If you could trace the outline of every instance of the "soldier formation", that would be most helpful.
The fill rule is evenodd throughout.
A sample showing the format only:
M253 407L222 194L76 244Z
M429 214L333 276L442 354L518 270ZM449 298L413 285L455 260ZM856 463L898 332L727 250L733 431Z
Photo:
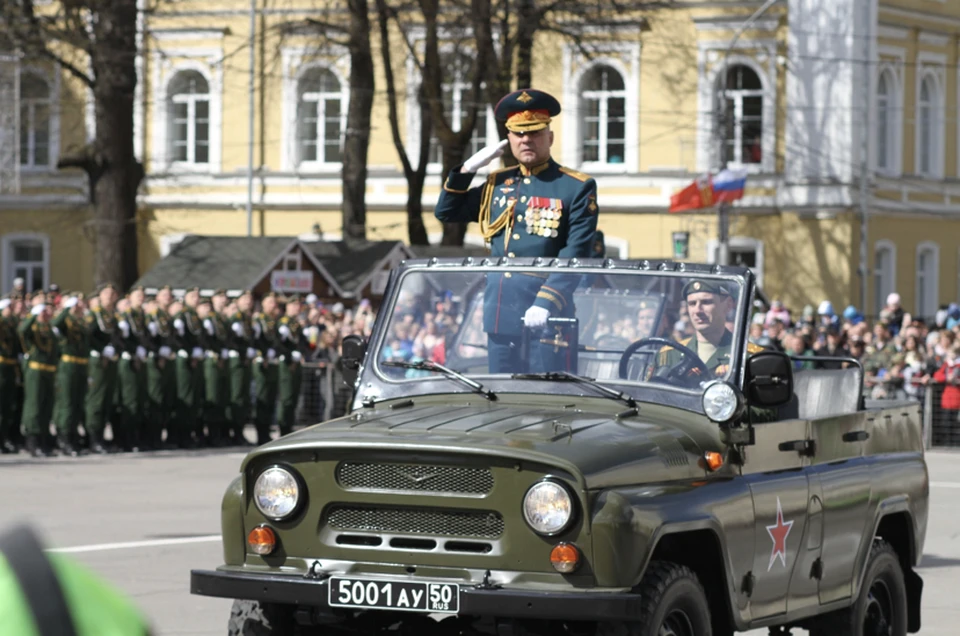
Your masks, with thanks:
M122 299L115 285L105 283L90 298L79 292L53 298L51 293L15 294L0 300L0 449L4 454L25 450L37 458L58 453L74 456L81 452L106 453L111 448L104 435L109 424L113 450L124 451L251 445L242 432L247 422L255 422L258 445L268 441L275 416L281 435L292 431L300 387L303 361L311 348L300 320L301 300L298 296L280 297L271 292L262 298L256 314L251 290L231 300L224 289L204 298L195 286L176 299L169 285L148 298L143 287L134 287Z

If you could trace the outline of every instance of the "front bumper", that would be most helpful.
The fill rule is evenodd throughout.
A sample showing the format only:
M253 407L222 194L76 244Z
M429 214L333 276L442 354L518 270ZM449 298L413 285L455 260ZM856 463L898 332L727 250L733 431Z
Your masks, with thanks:
M484 617L581 620L631 620L640 615L640 595L627 592L544 592L505 588L460 587L460 615ZM307 579L301 576L248 574L218 571L192 570L191 575L191 593L208 596L314 607L332 614L342 610L328 605L328 585L326 580Z

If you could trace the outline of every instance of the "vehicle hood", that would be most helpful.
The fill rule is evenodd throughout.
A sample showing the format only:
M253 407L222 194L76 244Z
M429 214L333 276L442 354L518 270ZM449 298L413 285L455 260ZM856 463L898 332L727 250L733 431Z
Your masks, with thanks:
M403 401L361 410L351 415L306 428L269 443L252 452L244 464L259 455L284 451L343 447L418 451L507 457L556 466L581 477L587 489L642 483L704 478L705 472L698 462L704 450L719 450L723 447L714 426L701 416L661 405L641 405L637 416L617 418L624 405L610 400L583 400L576 405L554 406L524 402L465 400L461 397L445 396L447 400L418 400L415 405Z

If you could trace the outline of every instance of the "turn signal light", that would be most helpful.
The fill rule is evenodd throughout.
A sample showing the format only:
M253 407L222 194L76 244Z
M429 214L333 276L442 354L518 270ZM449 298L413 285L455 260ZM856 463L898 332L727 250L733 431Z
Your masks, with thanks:
M268 555L273 552L276 546L276 537L274 532L270 527L264 526L260 526L251 530L248 536L248 545L253 552L260 555Z
M561 573L566 574L574 572L580 564L581 556L580 550L574 544L562 542L556 545L551 551L550 558L552 564L555 570Z
M712 451L704 452L703 461L704 459L705 468L711 471L717 471L723 464L723 457L721 453Z

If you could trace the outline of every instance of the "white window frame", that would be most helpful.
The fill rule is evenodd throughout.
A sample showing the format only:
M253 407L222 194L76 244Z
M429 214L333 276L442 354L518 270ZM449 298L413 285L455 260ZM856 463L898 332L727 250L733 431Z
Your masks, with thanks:
M885 59L880 62L876 80L877 92L879 88L879 77L886 77L889 91L887 112L888 126L887 134L888 166L879 167L879 145L870 160L873 169L879 175L889 177L901 176L903 169L904 107L904 74L905 52L897 47L880 46L877 52L894 59ZM874 135L879 135L879 98L869 106L876 127Z
M167 141L172 165L177 166L188 166L192 168L197 168L208 165L210 160L210 144L211 112L210 85L206 78L200 73L207 85L207 93L190 93L170 94L168 100L168 120L170 124L169 133ZM186 159L180 160L175 159L175 148L179 140L173 138L176 118L171 108L183 104L187 106L186 123ZM198 146L196 136L196 130L198 126L197 105L204 101L207 105L207 160L203 162L198 162L196 156ZM170 78L170 84L182 73L192 72L188 70L179 72Z
M298 271L301 269L302 261L302 254L299 250L295 250L284 255L282 265L282 271Z
M215 174L221 172L222 158L222 138L223 64L218 62L224 56L220 47L199 47L183 49L165 49L155 52L152 60L153 104L164 106L153 108L152 121L153 128L151 156L147 157L149 173L172 173ZM209 161L204 164L192 164L172 161L169 133L170 115L167 106L169 84L178 72L196 70L206 79L208 85L209 105Z
M755 252L756 260L756 266L752 269L756 279L756 284L762 288L764 276L764 241L753 237L741 236L731 236L728 240L728 248L732 250L747 250L751 249ZM719 255L719 240L715 238L708 241L706 253L707 263L714 264L718 261Z
M737 64L727 64L723 74L717 76L717 108L728 100L733 101L733 113L729 114L733 117L734 149L734 158L720 168L736 168L741 169L749 167L762 165L764 152L762 133L765 101L766 98L761 75L753 65ZM761 160L757 162L745 162L743 156L744 100L748 98L759 98L761 102ZM738 67L742 67L755 73L760 84L761 88L757 89L728 89L724 87L728 73L733 69ZM727 147L726 130L719 130L718 139L722 148Z
M896 244L889 240L882 239L875 242L873 251L872 286L875 297L874 304L876 315L885 307L887 294L897 291L897 251ZM878 254L883 251L888 252L890 257L889 266L889 271L881 273L878 261ZM885 280L888 276L890 280Z
M579 77L581 85L589 75L601 68L607 68L618 74L623 85L623 89L613 90L586 91L578 86L578 98L579 124L582 134L578 135L578 147L579 159L577 163L585 169L595 172L599 168L620 167L620 163L611 163L607 157L609 140L607 136L607 129L609 125L609 100L614 99L624 99L624 135L623 142L624 150L623 163L626 163L626 149L629 141L626 135L626 104L627 98L626 79L621 70L612 65L594 64ZM599 156L598 161L585 161L583 157L585 152L584 144L586 125L585 119L586 115L585 102L588 98L599 102L598 142Z
M929 319L934 316L939 307L939 278L940 270L939 245L932 241L924 241L917 245L915 256L915 268L916 272L915 287L917 291L915 300L916 316ZM932 312L924 313L921 302L924 298L922 292L924 283L928 283L924 272L919 269L920 254L927 251L931 254L933 263L931 274L932 282L929 282L929 289L932 293Z
M451 107L451 127L454 132L458 132L463 112L462 105L467 93L472 89L472 83L464 81L461 77L456 76L450 82L442 81L442 89L449 88L451 92L453 103ZM485 123L484 129L480 134L482 141L480 145L481 149L497 142L497 129L492 107L488 103L484 105ZM428 161L427 168L428 173L439 173L442 169L442 148L435 133L430 142L432 146L436 142L439 161ZM475 128L464 150L464 159L470 157L474 152L471 147L472 137L480 132ZM478 171L482 174L499 167L498 162L493 161L483 170ZM415 86L413 104L417 104L416 93L419 89L419 81ZM450 52L441 47L441 55ZM419 122L419 108L417 108L417 118ZM480 98L483 98L484 93L482 88Z
M944 104L945 94L943 76L943 67L923 62L924 55L918 55L919 66L916 70L916 96L914 124L915 149L914 170L915 174L926 178L939 179L943 177L944 169L944 149L943 138L945 109ZM921 170L921 151L922 141L920 133L921 121L921 91L925 80L930 80L930 85L934 91L930 106L931 110L930 135L931 142L930 153L930 169L926 171Z
M637 42L611 42L600 41L585 43L593 55L588 59L577 45L565 44L563 50L563 71L564 83L562 104L581 104L581 87L585 76L599 66L609 66L619 73L624 82L625 106L625 154L623 163L583 162L583 119L579 107L563 108L560 117L562 126L561 155L563 165L579 166L592 174L631 174L639 171L640 157L640 58L641 44Z
M37 67L31 66L22 67L19 72L20 82L25 75L33 75L43 80L47 86L47 98L43 100L34 98L29 100L23 98L21 90L20 105L21 109L26 100L36 104L45 103L48 109L48 160L46 164L38 164L34 162L26 162L21 152L19 168L21 172L47 172L55 170L59 155L60 147L60 110L59 106L60 92L60 65L55 65L52 73ZM28 122L24 122L21 117L20 126L21 130L30 125ZM34 141L33 134L28 143L32 152ZM18 137L16 143L21 143Z
M746 65L756 72L760 80L763 94L761 140L761 162L757 164L744 164L741 168L750 174L771 173L775 171L776 131L777 76L776 53L778 45L776 40L741 40L736 45L735 50L751 49L753 57L743 53L725 54L725 44L718 42L700 42L699 47L698 69L699 67L697 130L697 172L710 172L718 170L721 156L718 141L722 138L717 129L719 121L717 114L719 84L726 76L727 69L737 65Z
M877 114L875 135L876 141L876 167L878 171L889 172L893 161L894 136L893 131L894 126L893 107L896 101L896 82L893 72L888 69L882 69L877 78L876 105Z
M12 290L15 273L14 248L17 243L26 242L40 242L43 252L42 264L43 272L43 289L49 288L50 280L50 239L47 234L39 233L10 233L2 236L0 240L0 252L2 252L3 274L2 285L4 293L8 293Z
M297 78L297 85L296 124L294 130L296 156L294 158L298 170L305 171L322 171L326 169L339 169L343 161L326 161L325 114L326 102L332 98L339 98L340 106L340 135L339 139L341 154L343 150L344 134L346 127L348 104L348 92L345 88L346 78L341 77L334 68L319 64L313 64L303 69ZM301 155L301 140L299 135L300 127L299 115L302 101L310 101L316 109L317 125L317 140L318 156L323 155L324 159L308 161L300 159ZM341 89L336 93L300 93L301 82L308 73L320 69L331 72Z

